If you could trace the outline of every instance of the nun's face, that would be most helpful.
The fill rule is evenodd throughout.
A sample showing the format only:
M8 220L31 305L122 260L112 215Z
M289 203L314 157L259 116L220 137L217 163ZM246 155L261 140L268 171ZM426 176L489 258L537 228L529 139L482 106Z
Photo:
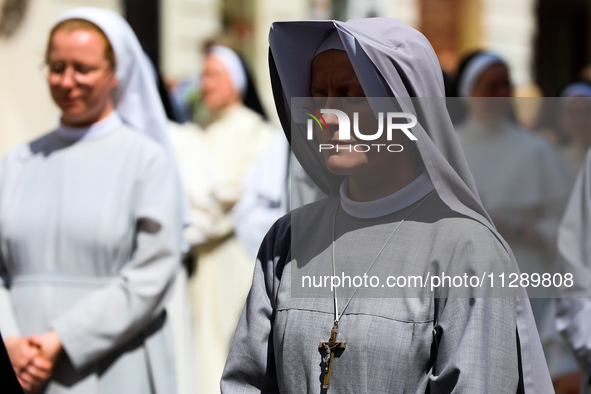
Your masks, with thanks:
M511 93L511 87L508 69L504 64L499 63L490 66L484 71L482 73L475 84L472 93L472 97L510 97Z
M364 92L346 52L332 49L318 54L312 62L311 93L317 102L317 106L323 109L339 109L348 114L350 121L354 121L353 112L359 112L360 131L369 130L375 132L378 128L378 122L365 97ZM331 144L333 149L322 149L326 162L328 170L335 174L356 176L355 175L365 176L371 173L388 171L396 167L396 160L406 153L387 152L384 147L378 152L376 147L366 152L354 150L355 146L359 144L367 144L367 141L357 141L353 131L349 139L345 140L340 139L338 118L332 114L325 113L323 116L328 126L328 130L318 130L318 138L321 144ZM371 141L372 144L408 144L408 139L401 141L405 137L402 133L402 138L390 141L386 140L387 136L384 132L379 139ZM336 99L337 98L348 98L348 100ZM338 108L344 105L348 108Z
M578 144L587 149L591 144L591 98L587 97L575 97L568 99L563 112L563 123L568 134L574 143Z
M470 110L473 115L482 120L494 120L508 116L511 104L510 100L508 99L511 95L511 87L508 68L503 64L494 64L483 71L474 86L471 96L476 99L470 100Z
M208 55L205 59L201 83L201 87L203 95L203 101L208 108L213 111L220 111L238 103L241 101L240 95L234 86L227 70L223 63L212 55Z
M53 35L48 56L48 81L52 97L54 101L62 111L62 121L66 124L72 126L87 126L100 120L109 115L113 108L112 93L118 83L110 63L105 57L105 45L104 38L97 32L79 29L74 31L62 30L56 31Z

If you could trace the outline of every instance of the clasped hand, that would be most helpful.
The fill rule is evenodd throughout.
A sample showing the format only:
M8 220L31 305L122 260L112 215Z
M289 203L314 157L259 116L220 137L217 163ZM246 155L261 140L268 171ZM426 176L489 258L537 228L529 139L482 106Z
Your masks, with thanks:
M33 392L40 388L51 376L54 366L62 351L62 345L58 335L52 330L40 336L35 335L22 337L16 336L10 336L5 339L5 344L13 367L20 384L26 392Z

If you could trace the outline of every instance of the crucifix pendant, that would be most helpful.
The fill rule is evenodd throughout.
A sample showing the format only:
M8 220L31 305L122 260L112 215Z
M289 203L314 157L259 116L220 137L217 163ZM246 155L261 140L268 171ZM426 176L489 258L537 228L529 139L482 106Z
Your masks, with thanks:
M325 357L323 359L325 365L324 372L324 376L322 388L325 389L329 388L330 379L332 367L332 363L334 356L334 349L346 349L346 342L337 342L338 331L338 327L336 321L331 331L331 335L328 342L321 342L319 345L319 349L324 349L326 353Z

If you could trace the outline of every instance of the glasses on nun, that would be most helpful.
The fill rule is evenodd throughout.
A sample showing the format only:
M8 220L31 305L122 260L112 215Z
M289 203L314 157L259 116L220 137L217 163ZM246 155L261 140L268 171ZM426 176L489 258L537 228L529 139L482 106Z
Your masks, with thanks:
M76 83L83 84L92 82L105 70L112 69L111 65L108 64L103 66L94 66L81 64L67 65L61 62L56 62L47 64L48 70L48 77L51 82L60 82L64 78L67 73L71 73L73 79Z

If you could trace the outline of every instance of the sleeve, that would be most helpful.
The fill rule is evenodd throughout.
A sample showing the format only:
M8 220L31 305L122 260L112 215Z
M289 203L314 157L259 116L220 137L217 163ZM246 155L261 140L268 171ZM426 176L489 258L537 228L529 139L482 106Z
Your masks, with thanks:
M0 252L0 330L5 338L6 338L12 335L20 335L20 331L14 311L8 286L9 279L7 271L4 264L1 251Z
M181 125L175 124L169 124L170 135L179 167L186 193L188 198L191 218L191 224L185 228L184 233L185 238L191 248L225 236L232 232L232 227L221 206L213 195L213 186L221 179L221 175L210 154L199 135L202 131L194 125L186 124Z
M538 183L538 187L542 200L542 204L539 208L537 217L534 221L535 228L544 240L548 253L555 258L556 250L556 240L559 224L565 208L572 185L574 181L572 172L564 160L553 147L549 145L545 142L540 145L536 163Z
M434 345L435 357L429 378L429 389L431 394L458 393L554 393L542 352L541 358L533 362L539 372L531 371L532 355L529 351L525 352L520 340L520 332L531 332L519 330L521 299L515 297L512 293L501 296L497 293L495 297L473 297L466 293L459 293L457 297L436 299L434 331ZM461 269L453 269L457 273L483 270L496 275L502 272L509 272L514 265L509 254L489 230L483 227L462 235L454 251L452 263ZM533 342L541 352L541 347L537 333L535 338L527 338L527 349ZM534 387L526 390L527 385L533 381L536 373L541 377ZM535 324L530 319L531 327L535 333Z
M116 279L109 284L81 299L50 325L58 333L66 353L75 367L79 369L84 368L139 334L162 315L167 295L180 261L181 229L182 229L180 188L173 164L163 151L158 151L158 155L152 156L142 168L143 172L138 181L136 204L133 212L137 222L134 252L129 262L121 268Z
M9 287L10 278L9 273L4 261L1 245L0 246L0 330L5 338L6 338L12 335L20 335L20 331L14 311L11 298ZM0 160L0 188L2 187L6 163L6 159ZM0 240L2 237L2 229L0 226ZM2 197L0 194L0 200Z
M437 355L430 377L430 394L457 393L516 393L519 381L515 318L514 313L515 307L513 299L501 298L451 298L439 300L438 304L441 309L434 332Z
M292 236L282 231L281 220L273 226L264 239L259 251L251 288L234 335L222 377L221 388L223 394L248 393L279 393L273 343L273 328L275 312L275 296L281 276L281 268L287 259L288 243ZM281 245L275 247L276 239ZM290 223L288 219L283 222Z
M230 212L236 235L252 256L256 256L258 248L267 231L272 224L286 213L289 196L288 184L289 180L288 156L290 152L288 143L282 134L278 133L270 147L249 172L243 184L244 194Z
M561 298L556 299L556 324L559 331L573 350L584 370L591 371L591 317L591 266L591 232L591 156L588 152L585 163L578 176L560 227L558 235L559 266L564 276L571 274L573 279L572 287L563 287L559 290Z
M550 202L543 208L541 217L537 219L534 223L537 230L543 239L548 253L555 258L556 254L556 241L560 220L564 212L564 208L566 204L567 199L566 198Z

